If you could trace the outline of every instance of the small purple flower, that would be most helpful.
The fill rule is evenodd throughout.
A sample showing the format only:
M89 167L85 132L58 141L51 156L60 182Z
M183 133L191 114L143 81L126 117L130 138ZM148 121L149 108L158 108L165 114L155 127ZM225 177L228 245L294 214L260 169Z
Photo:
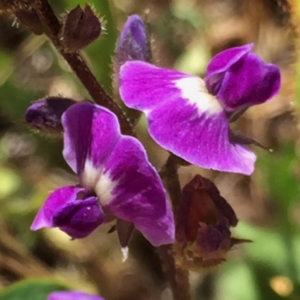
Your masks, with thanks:
M251 51L253 44L228 49L214 56L207 67L207 71L204 80L198 77L175 70L165 69L140 61L128 61L120 68L120 95L127 106L143 111L148 119L150 134L159 145L191 163L205 168L223 171L251 174L254 170L255 154L247 147L243 141L248 139L235 139L236 134L231 134L229 123L234 120L250 106L265 102L278 92L280 85L280 72L277 66L265 62Z
M64 186L57 189L50 194L36 216L31 227L32 231L45 227L58 227L74 238L82 238L88 235L99 225L117 218L117 231L121 225L129 228L121 228L120 232L128 232L132 222L154 246L171 243L174 239L174 227L173 214L164 189L158 174L148 160L144 148L138 140L132 137L121 134L116 116L108 110L88 102L82 102L70 106L62 116L62 124L64 131L64 148L63 152L64 158L79 178L79 186ZM120 239L122 247L122 240L126 242L126 237Z
M104 298L97 295L91 294L85 292L79 291L73 290L75 291L56 291L49 294L47 300L105 300Z

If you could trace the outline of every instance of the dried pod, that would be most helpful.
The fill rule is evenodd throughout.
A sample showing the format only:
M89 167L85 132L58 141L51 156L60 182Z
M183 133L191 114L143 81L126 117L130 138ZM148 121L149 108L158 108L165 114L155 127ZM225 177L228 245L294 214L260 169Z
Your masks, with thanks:
M67 14L63 23L62 29L60 33L60 37L62 42L66 48L70 51L77 51L86 47L100 36L101 30L101 23L99 19L90 6L86 4L83 10L79 5L73 9Z
M232 208L220 194L214 183L209 180L197 174L183 189L182 196L182 200L178 208L176 223L176 237L178 249L183 257L183 263L189 267L195 269L215 266L226 260L226 255L233 245L249 241L247 240L231 238L230 226L237 226L238 220Z

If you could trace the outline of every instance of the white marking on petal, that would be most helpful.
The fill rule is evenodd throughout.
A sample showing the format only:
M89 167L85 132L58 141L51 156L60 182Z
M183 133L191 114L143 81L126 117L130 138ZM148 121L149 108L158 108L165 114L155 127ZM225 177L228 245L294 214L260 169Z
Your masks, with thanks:
M108 204L112 199L112 193L119 181L112 181L109 172L103 173L104 166L95 168L93 164L90 160L86 160L82 180L82 185L85 187L94 191L99 199L101 205L104 206Z
M182 78L178 80L174 81L176 87L180 89L182 93L182 97L186 99L192 104L196 104L200 113L216 114L222 111L223 109L220 103L213 95L209 94L206 88L205 83L201 78L197 77L185 77L187 78Z
M102 174L100 179L96 184L95 189L94 189L96 193L99 198L100 203L104 206L108 204L112 199L112 193L118 183L118 181L113 181L111 180L109 172L105 172L107 173Z

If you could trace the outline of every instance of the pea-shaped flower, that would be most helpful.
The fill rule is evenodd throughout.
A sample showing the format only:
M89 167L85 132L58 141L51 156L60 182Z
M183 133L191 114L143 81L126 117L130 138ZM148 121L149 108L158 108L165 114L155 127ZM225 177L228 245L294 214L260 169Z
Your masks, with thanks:
M238 139L230 130L229 123L250 106L265 102L278 92L280 85L280 73L278 67L273 64L266 63L255 54L251 52L253 45L249 44L223 51L216 55L208 64L204 80L196 76L175 70L162 68L140 61L128 61L120 69L120 95L127 106L145 112L149 125L149 132L153 139L162 147L191 163L208 169L249 174L253 173L256 156L245 144L242 139Z
M122 135L115 115L106 109L88 102L81 102L71 106L62 114L62 124L64 132L64 147L63 154L66 161L79 177L79 184L74 186L63 186L53 191L48 197L36 216L30 229L37 230L44 227L58 227L74 238L82 238L88 235L98 226L114 219L126 221L133 224L155 246L174 242L174 227L173 214L164 189L158 174L148 160L144 148L138 140L130 136Z

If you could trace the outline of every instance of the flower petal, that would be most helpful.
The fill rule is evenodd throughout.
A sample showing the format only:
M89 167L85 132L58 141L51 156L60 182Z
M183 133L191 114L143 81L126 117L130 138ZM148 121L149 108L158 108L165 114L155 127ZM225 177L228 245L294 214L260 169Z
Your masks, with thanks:
M97 295L91 294L85 292L79 291L73 290L75 291L59 291L53 292L49 294L47 300L105 300L105 299Z
M69 108L62 116L62 122L64 130L64 149L63 154L65 159L71 167L79 176L83 186L87 188L92 188L101 173L101 169L121 136L118 122L116 116L108 110L100 106L85 102L86 103L79 103Z
M232 48L221 52L214 57L208 65L205 80L209 90L213 94L222 102L226 111L231 111L262 103L269 99L278 92L280 85L280 73L279 69L276 65L264 62L259 56L254 53L250 52L253 44Z
M129 107L141 110L148 110L162 104L167 101L175 100L180 94L180 92L174 83L174 81L184 78L197 78L193 76L176 70L160 68L145 62L137 61L128 61L120 68L120 94L125 104Z
M253 152L245 146L231 143L229 135L229 124L224 111L219 102L212 96L207 93L204 83L200 78L177 71L159 68L143 62L126 62L121 69L120 76L121 80L120 93L123 100L127 106L145 111L149 124L149 132L155 141L161 146L188 161L199 166L216 170L251 174L254 168L255 156Z
M97 195L102 206L119 218L134 223L135 227L155 246L174 242L174 223L172 211L164 189L158 174L148 160L144 149L140 142L133 137L123 136L115 148L106 164L103 174L95 189Z
M73 186L65 186L55 190L49 195L44 204L40 209L35 218L31 226L31 230L37 230L44 227L58 227L69 235L74 238L82 238L88 235L105 220L105 216L99 205L97 198L89 195L90 193L86 190L82 188Z

